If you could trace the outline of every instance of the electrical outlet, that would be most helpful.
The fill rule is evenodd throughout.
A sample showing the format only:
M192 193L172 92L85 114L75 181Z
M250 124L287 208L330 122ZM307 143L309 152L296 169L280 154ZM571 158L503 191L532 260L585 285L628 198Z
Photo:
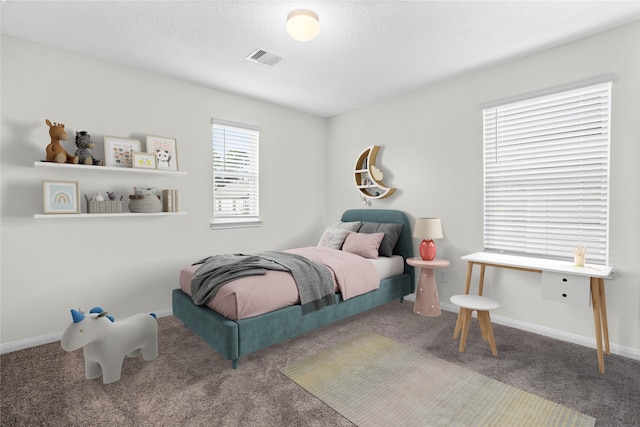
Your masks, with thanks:
M447 283L447 270L445 269L437 269L435 275L436 273L436 278L438 283Z

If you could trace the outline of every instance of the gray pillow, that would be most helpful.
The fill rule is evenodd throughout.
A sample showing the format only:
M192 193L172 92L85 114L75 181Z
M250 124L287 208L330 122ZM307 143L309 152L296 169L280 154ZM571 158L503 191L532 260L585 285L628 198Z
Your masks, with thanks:
M357 232L363 223L362 221L344 222L340 221L336 221L335 223L330 226L330 228L332 228L345 229L350 231Z
M403 229L403 224L389 223L384 223L364 222L358 231L360 233L368 233L368 234L381 232L385 235L379 247L379 255L389 257L393 255L393 250Z

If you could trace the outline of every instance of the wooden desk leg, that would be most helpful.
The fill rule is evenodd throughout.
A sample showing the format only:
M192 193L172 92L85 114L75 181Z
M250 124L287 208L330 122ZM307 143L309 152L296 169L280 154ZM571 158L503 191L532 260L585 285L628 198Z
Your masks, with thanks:
M605 350L606 354L610 354L610 346L608 332L608 326L606 306L605 287L603 278L598 278L598 284L600 300L600 304L602 325L604 340Z
M434 271L430 268L422 268L420 274L413 311L417 314L429 317L436 317L441 315L441 309L437 291Z
M470 290L470 285L472 274L473 267L474 263L472 261L468 261L467 266L467 274L466 278L464 294L469 294Z
M486 265L482 264L481 265L480 274L478 291L478 295L481 296L483 295L484 278L485 274Z
M474 263L471 261L467 261L467 273L464 293L469 295L470 289L470 285L472 274L473 267ZM462 329L464 313L462 308L460 308L459 311L454 331L454 335L453 337L455 340Z
M598 283L598 278L592 277L591 280L591 290L594 319L595 332L596 340L599 371L603 374L605 372L604 363L604 358L602 348L603 339L602 336L602 322L600 300L600 293Z

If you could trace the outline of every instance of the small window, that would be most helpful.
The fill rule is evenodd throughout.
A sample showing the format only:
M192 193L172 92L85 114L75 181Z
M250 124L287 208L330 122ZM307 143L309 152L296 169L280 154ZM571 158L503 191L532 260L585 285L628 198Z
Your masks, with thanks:
M260 131L256 127L213 120L212 125L213 169L213 220L212 227L232 227L255 226L260 224L259 213L259 137Z
M521 254L545 258L573 260L573 248L578 245L587 246L587 263L606 265L608 261L610 111L611 80L587 86L489 107L483 109L484 137L484 246L487 251Z

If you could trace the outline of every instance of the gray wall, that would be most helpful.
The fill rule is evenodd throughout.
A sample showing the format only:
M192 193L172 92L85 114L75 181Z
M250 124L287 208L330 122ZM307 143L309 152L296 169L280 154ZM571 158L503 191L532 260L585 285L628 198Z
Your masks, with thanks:
M358 192L344 184L352 180L351 168L357 156L365 147L375 144L382 146L377 162L385 174L386 184L400 189L392 198L372 202L372 207L403 209L415 217L432 216L442 218L445 239L437 241L439 257L450 259L446 282L438 285L441 302L448 303L450 296L463 292L467 266L459 259L463 255L482 250L483 189L482 184L482 103L570 83L614 72L612 116L610 216L610 263L615 267L615 280L607 281L606 287L610 340L616 352L640 358L640 266L640 174L639 124L640 110L639 68L640 58L639 27L638 22L497 66L460 76L414 92L331 118L328 125L329 215L335 216L344 209L360 202ZM540 274L488 269L484 293L499 300L503 306L493 315L495 321L595 347L593 314L590 307L579 307L543 300L541 296Z
M481 103L613 72L616 76L613 95L611 198L611 262L616 271L615 280L607 282L607 300L612 351L640 359L640 180L638 169L640 162L638 118L640 114L639 26L635 23L550 50L468 74L326 120L247 99L9 37L2 37L2 229L1 312L3 349L10 349L55 339L69 322L68 314L71 307L101 305L120 318L146 311L170 312L170 290L176 286L179 267L214 253L283 248L315 244L324 227L345 209L363 207L352 180L355 160L368 145L382 145L377 162L388 184L399 189L391 198L372 202L370 207L402 209L413 217L434 216L442 218L445 237L438 242L439 256L451 260L444 283L439 283L439 294L446 309L449 297L463 290L465 267L459 256L482 249L482 162ZM146 134L177 137L180 167L188 176L144 178L125 174L59 172L33 168L33 161L41 158L49 139L44 119L65 122L69 131L88 130L101 147L104 134L143 139ZM262 126L261 146L262 228L210 231L211 207L210 136L209 121L213 117ZM185 217L34 220L33 214L42 212L41 179L79 180L82 194L113 189L125 194L133 184L180 188ZM587 345L594 345L592 309L542 300L538 274L502 270L488 272L485 291L503 303L492 318L499 322Z
M170 312L170 291L177 286L179 268L215 253L277 249L316 244L325 221L325 119L190 84L10 37L2 36L2 170L2 230L1 335L3 344L24 340L45 340L65 329L70 320L69 308L102 306L118 318L149 311ZM231 230L210 230L209 223L212 218L211 117L261 126L261 205L262 227ZM43 158L49 137L45 119L65 123L69 139L65 145L67 151L75 152L75 130L87 130L99 147L92 151L96 157L104 158L102 140L105 135L145 140L146 133L177 138L179 168L189 174L180 177L33 168L34 162ZM184 216L139 218L33 219L35 213L42 213L42 179L80 181L80 193L91 195L109 190L128 195L136 184L180 189Z

